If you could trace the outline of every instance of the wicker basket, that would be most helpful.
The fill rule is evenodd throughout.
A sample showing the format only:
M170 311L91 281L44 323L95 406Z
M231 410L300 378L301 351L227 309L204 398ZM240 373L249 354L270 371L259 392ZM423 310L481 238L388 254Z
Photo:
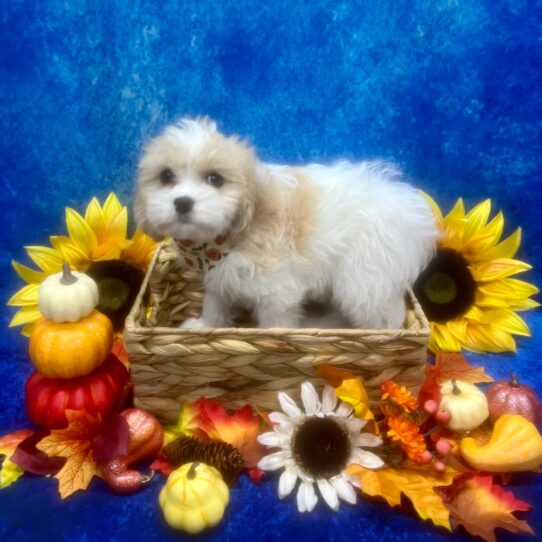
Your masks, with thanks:
M315 374L315 365L325 362L363 377L371 401L379 400L379 384L388 379L393 379L415 392L422 381L429 325L417 301L411 293L405 330L317 329L265 329L243 328L207 329L181 329L177 327L185 318L199 315L203 296L201 276L183 266L172 244L164 243L157 249L144 281L142 288L126 321L125 342L130 357L136 404L154 414L165 422L173 422L178 416L180 404L203 396L217 399L227 407L234 408L248 403L265 410L277 408L277 391L285 391L297 399L301 383L308 380L316 384L323 383Z

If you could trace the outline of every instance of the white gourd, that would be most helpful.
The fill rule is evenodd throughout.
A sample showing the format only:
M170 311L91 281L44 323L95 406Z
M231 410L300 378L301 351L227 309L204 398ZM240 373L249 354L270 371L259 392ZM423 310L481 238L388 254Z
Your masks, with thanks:
M89 315L99 303L99 294L96 282L86 274L69 270L68 264L64 263L62 272L51 275L42 282L38 290L38 304L41 314L46 318L58 322L74 322Z
M440 388L441 394L441 401L438 409L450 411L451 419L447 426L454 431L466 431L474 429L479 426L488 418L489 414L488 403L486 395L472 383L454 380L444 381Z

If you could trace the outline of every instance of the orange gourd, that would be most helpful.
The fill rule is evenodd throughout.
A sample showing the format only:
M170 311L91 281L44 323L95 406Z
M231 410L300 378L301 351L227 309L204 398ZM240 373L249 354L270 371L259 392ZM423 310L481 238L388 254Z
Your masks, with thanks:
M103 363L111 349L113 341L113 329L110 320L95 309L91 314L75 322L65 322L59 323L43 318L36 323L29 344L29 353L32 361L40 373L49 378L61 378L68 379L89 374Z

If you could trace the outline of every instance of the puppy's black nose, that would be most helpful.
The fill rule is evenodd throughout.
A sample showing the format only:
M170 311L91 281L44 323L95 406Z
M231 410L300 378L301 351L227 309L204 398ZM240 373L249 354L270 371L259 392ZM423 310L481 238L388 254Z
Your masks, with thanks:
M189 213L192 209L194 205L194 200L189 197L184 196L184 197L175 198L174 203L176 210L179 214L185 214Z

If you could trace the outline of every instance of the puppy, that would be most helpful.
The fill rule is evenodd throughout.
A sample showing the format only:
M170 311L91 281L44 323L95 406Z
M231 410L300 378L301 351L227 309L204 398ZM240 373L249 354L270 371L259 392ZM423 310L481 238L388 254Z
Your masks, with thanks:
M236 137L228 137L217 131L216 124L207 118L183 119L147 144L140 162L134 215L140 228L156 238L170 237L195 243L210 242L218 236L225 238L228 254L206 273L204 280L205 293L201 318L187 320L183 327L226 327L232 324L234 306L241 305L252 307L260 327L301 327L303 303L308 299L328 298L354 327L372 329L401 327L405 317L405 293L429 261L436 246L437 230L433 214L422 193L401 181L401 174L395 166L382 161L367 161L354 164L344 161L328 166L314 164L301 167L268 164L259 161L250 147Z

